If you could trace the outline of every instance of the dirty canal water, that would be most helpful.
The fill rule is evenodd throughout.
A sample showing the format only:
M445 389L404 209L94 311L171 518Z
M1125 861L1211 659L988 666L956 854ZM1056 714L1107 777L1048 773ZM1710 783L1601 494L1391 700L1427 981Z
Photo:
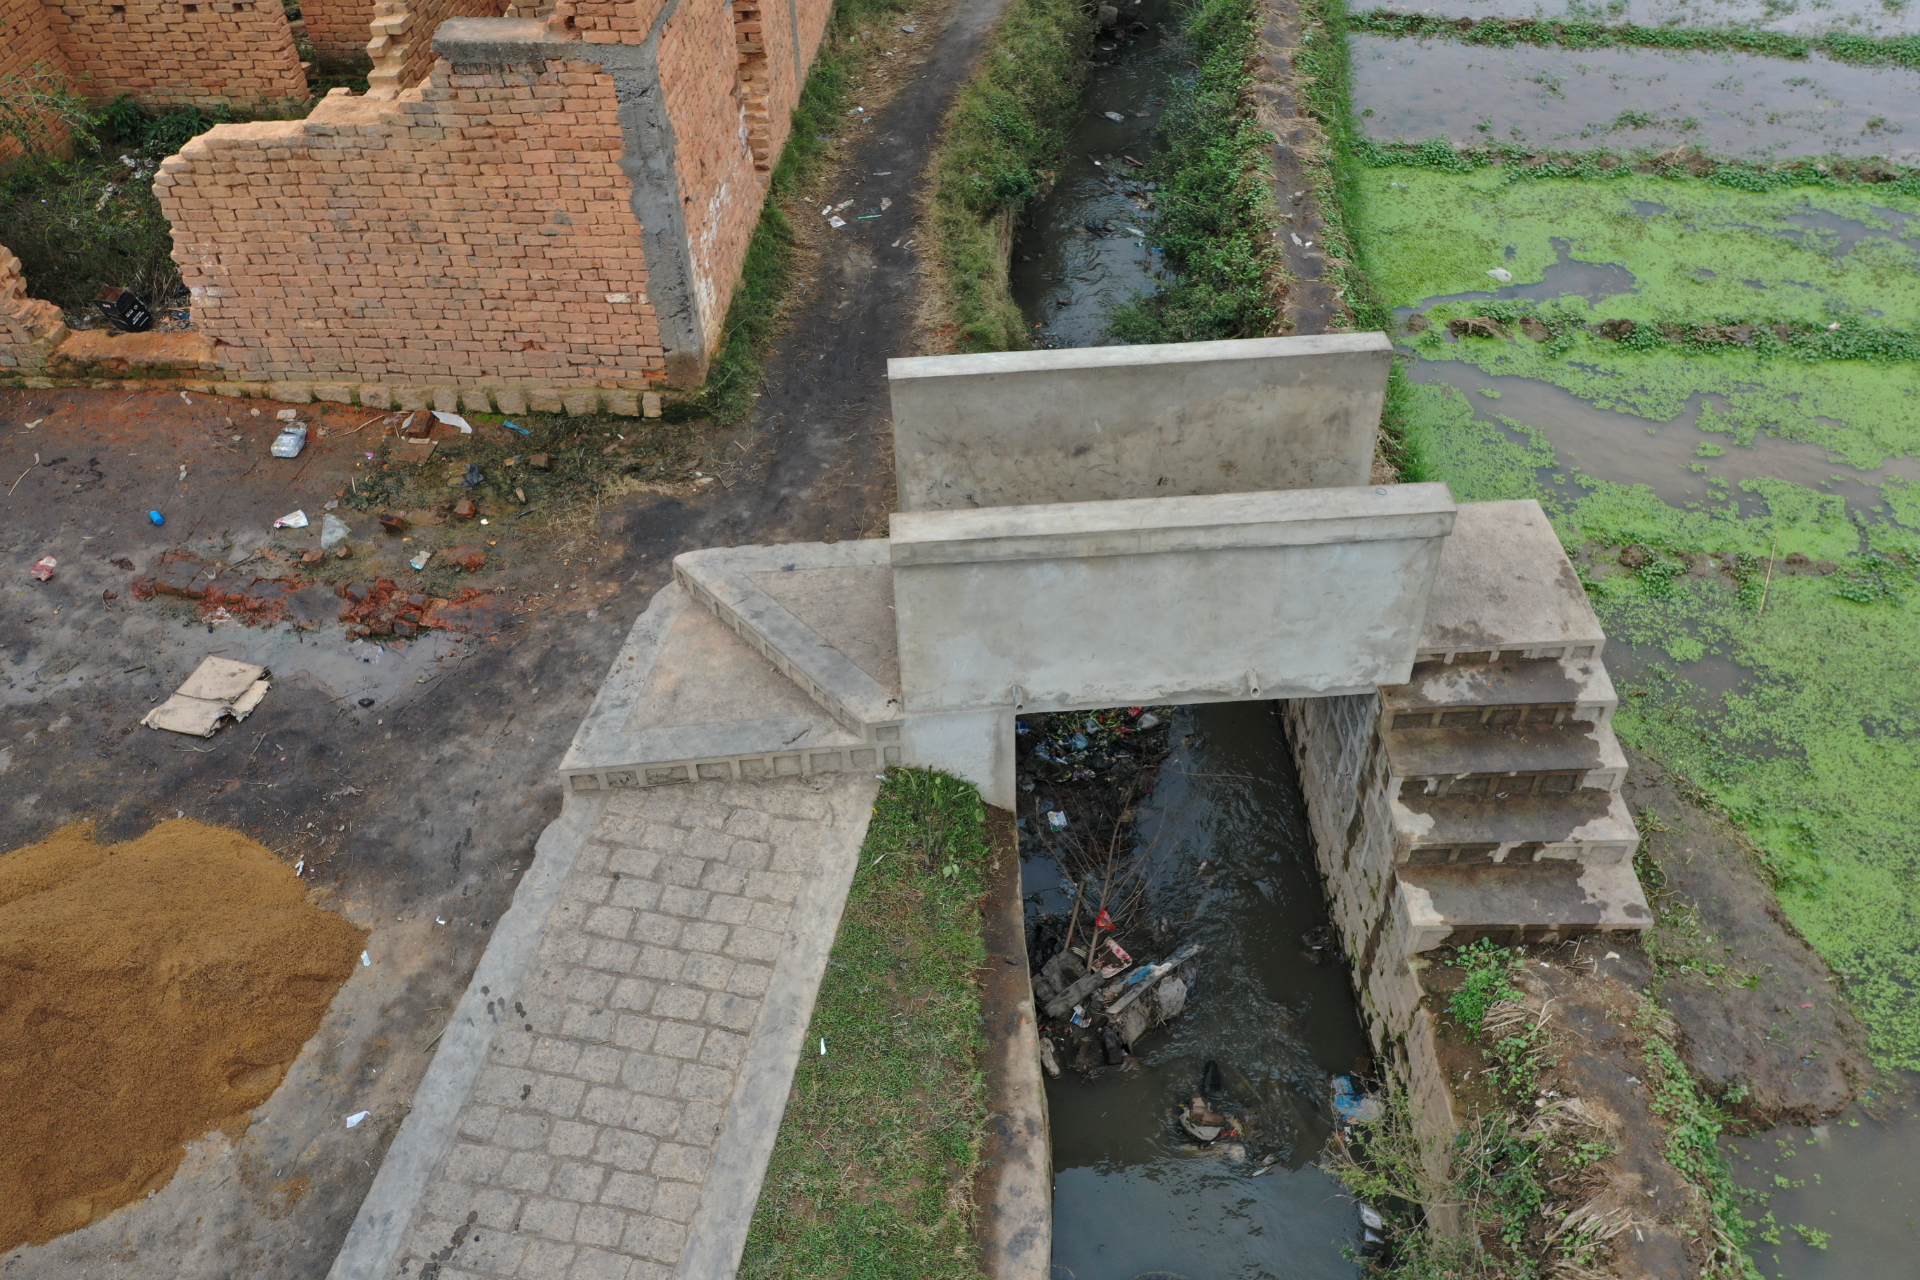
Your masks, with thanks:
M1148 914L1167 921L1166 945L1201 943L1196 987L1184 1013L1135 1042L1132 1065L1099 1070L1090 1081L1070 1069L1047 1085L1055 1172L1053 1275L1084 1280L1122 1280L1163 1269L1197 1280L1331 1280L1360 1274L1345 1252L1361 1243L1357 1208L1319 1163L1333 1132L1330 1092L1334 1078L1367 1067L1367 1047L1341 961L1314 961L1301 940L1329 922L1299 788L1273 703L1203 705L1174 713L1173 748L1148 799L1137 805L1134 836L1154 862ZM1045 834L1023 836L1023 875L1031 917L1067 914L1071 900ZM1241 1135L1200 1149L1177 1127L1176 1112L1198 1090L1209 1060L1220 1068L1215 1104L1232 1117Z
M1728 1139L1757 1274L1776 1280L1920 1275L1920 1121L1912 1107L1920 1052L1920 794L1900 782L1920 769L1920 252L1920 70L1681 49L1497 47L1362 35L1351 42L1355 118L1375 144L1426 144L1356 162L1356 227L1406 361L1405 423L1424 474L1466 500L1540 499L1576 557L1609 638L1607 660L1621 691L1621 738L1664 759L1744 824L1776 878L1785 914L1845 979L1884 1074L1868 1104L1819 1125ZM1911 6L1644 0L1608 10L1604 21L1911 35ZM1437 15L1533 17L1533 3L1438 0ZM1461 155L1430 140L1509 151Z
M1177 9L1172 0L1149 0L1121 8L1120 25L1094 40L1095 59L1080 113L1070 132L1066 155L1047 194L1028 207L1015 242L1010 277L1013 295L1026 314L1040 346L1077 347L1104 344L1109 312L1132 294L1154 292L1161 258L1147 243L1146 218L1152 196L1138 176L1152 149L1169 82L1180 66L1172 32Z

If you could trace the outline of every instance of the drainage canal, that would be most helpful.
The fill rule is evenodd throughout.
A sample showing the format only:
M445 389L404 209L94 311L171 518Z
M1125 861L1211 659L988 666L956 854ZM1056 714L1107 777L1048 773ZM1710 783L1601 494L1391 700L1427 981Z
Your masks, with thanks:
M1335 1081L1366 1076L1372 1067L1314 862L1302 796L1274 703L1027 716L1019 734L1023 875L1035 965L1059 953L1072 926L1075 950L1088 945L1102 892L1121 947L1135 962L1167 959L1197 944L1194 960L1175 974L1190 983L1182 1012L1121 1048L1071 1027L1072 1015L1041 1019L1062 1074L1047 1083L1054 1163L1054 1274L1086 1280L1119 1280L1160 1269L1197 1280L1271 1276L1297 1280L1358 1275L1347 1253L1361 1242L1356 1208L1321 1163L1335 1137ZM1180 1123L1181 1109L1199 1092L1230 1130L1208 1145L1196 1141ZM1110 965L1118 958L1101 942L1093 957Z

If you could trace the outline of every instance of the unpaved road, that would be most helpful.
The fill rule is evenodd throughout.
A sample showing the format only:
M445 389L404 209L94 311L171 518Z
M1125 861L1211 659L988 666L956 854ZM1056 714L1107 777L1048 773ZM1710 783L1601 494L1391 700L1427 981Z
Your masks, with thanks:
M318 405L302 415L327 431L295 462L268 457L274 405L152 391L0 391L0 850L18 848L71 821L94 820L102 840L124 839L175 813L248 831L308 874L314 898L372 930L368 954L279 1090L244 1123L199 1139L168 1186L80 1231L0 1258L0 1277L323 1277L425 1068L438 1033L561 797L553 771L621 640L680 551L706 546L883 534L892 470L884 360L902 352L910 334L916 262L907 217L915 181L945 108L1004 0L960 0L917 74L865 130L846 172L868 175L858 194L891 195L899 216L852 223L826 250L769 362L766 392L722 484L609 499L574 541L519 552L470 580L518 609L495 635L422 637L406 647L352 641L332 619L310 630L206 623L197 605L166 596L136 601L130 588L161 552L185 547L211 560L236 561L263 544L316 545L323 504L366 472L362 410ZM276 683L256 715L204 742L138 727L139 718L211 653L268 664ZM358 567L403 577L401 548L363 514L352 517ZM273 519L300 508L314 521L302 534L272 534ZM51 582L35 582L26 570L44 554L60 562ZM343 1117L363 1109L373 1115L350 1131Z

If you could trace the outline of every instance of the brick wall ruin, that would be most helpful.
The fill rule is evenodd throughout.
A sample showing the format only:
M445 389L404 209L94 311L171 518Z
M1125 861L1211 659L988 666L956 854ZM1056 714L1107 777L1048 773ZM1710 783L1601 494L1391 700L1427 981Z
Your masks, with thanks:
M6 48L0 55L0 71L15 71L41 64L63 73L74 90L97 102L127 93L145 105L284 105L306 100L309 89L280 0L126 0L122 3L57 4L38 0L0 0L0 17L5 18Z
M192 293L195 322L238 381L311 386L314 394L372 402L414 387L461 400L605 391L697 384L705 375L807 64L824 34L831 0L770 0L751 31L739 5L668 0L560 0L546 18L465 18L442 23L431 41L441 60L424 81L403 91L331 94L307 120L216 127L164 163L155 188L174 229L175 258Z
M0 247L0 370L15 374L36 374L45 367L52 353L67 335L63 312L55 304L28 296L20 261L10 250Z
M432 69L436 59L431 46L432 35L447 19L461 17L500 17L509 6L508 0L373 0L371 22L361 28L364 53L373 62L369 77L370 97L392 97L400 91L420 83Z

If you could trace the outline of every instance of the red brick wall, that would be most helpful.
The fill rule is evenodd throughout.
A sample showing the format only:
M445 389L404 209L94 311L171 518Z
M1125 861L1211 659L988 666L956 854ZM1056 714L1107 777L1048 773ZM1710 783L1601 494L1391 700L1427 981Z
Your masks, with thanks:
M423 85L388 103L332 95L305 121L219 126L162 165L155 188L174 229L176 259L193 294L196 328L224 345L222 357L245 380L336 378L356 382L639 386L661 380L664 364L628 179L617 164L623 149L612 79L590 64L551 62L538 72L455 75L442 64Z
M308 38L318 56L333 63L353 64L365 59L375 7L374 0L301 0L300 10Z
M0 369L15 374L37 372L43 367L52 351L66 335L63 313L54 303L32 298L28 295L19 260L10 250L0 247Z
M59 47L54 28L39 0L0 0L0 51L0 73L27 72L39 65L63 76L68 71L64 55ZM22 149L9 137L0 138L0 162L17 157ZM58 145L64 140L65 129L58 126L47 141Z
M436 58L432 50L432 35L446 19L460 17L499 17L504 15L510 0L376 0L363 51L374 61L368 84L375 96L390 95L420 83L433 68Z
M307 99L308 88L280 0L88 0L58 4L49 0L44 7L79 91L101 101L125 93L146 104L193 104L206 105L298 102Z

